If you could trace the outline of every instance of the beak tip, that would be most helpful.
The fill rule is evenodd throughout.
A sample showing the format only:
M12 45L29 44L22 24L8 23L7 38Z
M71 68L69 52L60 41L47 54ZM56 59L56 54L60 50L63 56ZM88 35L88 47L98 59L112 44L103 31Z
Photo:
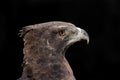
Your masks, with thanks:
M89 39L87 39L87 44L89 44Z

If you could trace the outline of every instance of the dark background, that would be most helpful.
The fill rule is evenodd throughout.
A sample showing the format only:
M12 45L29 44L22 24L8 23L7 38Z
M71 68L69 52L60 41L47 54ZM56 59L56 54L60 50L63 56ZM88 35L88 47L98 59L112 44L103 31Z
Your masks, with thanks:
M2 79L3 80L15 80L21 76L22 71L21 62L22 64L23 53L22 55L23 43L22 38L19 38L18 33L21 28L28 25L45 22L52 21L65 21L70 22L86 30L88 33L90 37L90 42L88 46L84 41L79 43L77 43L70 47L67 52L66 57L68 60L73 70L75 76L77 80L110 80L108 79L119 80L120 78L120 65L119 67L120 61L120 4L120 0L7 0L2 1L2 0L0 2L0 43L1 65L4 68L1 68L1 74L7 76Z

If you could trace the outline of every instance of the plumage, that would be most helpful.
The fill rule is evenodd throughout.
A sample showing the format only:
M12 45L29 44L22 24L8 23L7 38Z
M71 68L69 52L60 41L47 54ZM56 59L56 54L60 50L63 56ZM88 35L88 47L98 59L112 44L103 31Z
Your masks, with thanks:
M70 67L69 64L66 59L64 55L65 55L65 52L69 46L76 42L81 40L82 39L86 39L89 43L89 38L87 33L86 31L75 26L74 24L66 22L58 21L50 21L52 22L47 22L39 24L31 25L24 27L20 31L20 37L23 37L24 43L24 47L23 51L24 55L24 63L22 76L17 80L76 80L74 76L73 72Z

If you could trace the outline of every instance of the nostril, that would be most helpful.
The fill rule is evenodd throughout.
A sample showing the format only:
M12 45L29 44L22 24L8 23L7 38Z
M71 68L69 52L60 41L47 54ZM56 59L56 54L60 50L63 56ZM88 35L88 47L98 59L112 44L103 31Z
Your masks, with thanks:
M88 33L84 30L82 28L81 32L84 36L88 36Z
M88 34L86 32L82 33L86 36L88 36Z

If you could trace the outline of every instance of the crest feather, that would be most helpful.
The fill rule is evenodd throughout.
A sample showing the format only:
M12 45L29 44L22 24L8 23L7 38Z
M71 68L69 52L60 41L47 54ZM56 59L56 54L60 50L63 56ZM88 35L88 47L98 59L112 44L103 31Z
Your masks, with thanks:
M28 26L24 27L20 30L18 34L20 37L24 37L25 34L30 31L33 30L33 26Z

